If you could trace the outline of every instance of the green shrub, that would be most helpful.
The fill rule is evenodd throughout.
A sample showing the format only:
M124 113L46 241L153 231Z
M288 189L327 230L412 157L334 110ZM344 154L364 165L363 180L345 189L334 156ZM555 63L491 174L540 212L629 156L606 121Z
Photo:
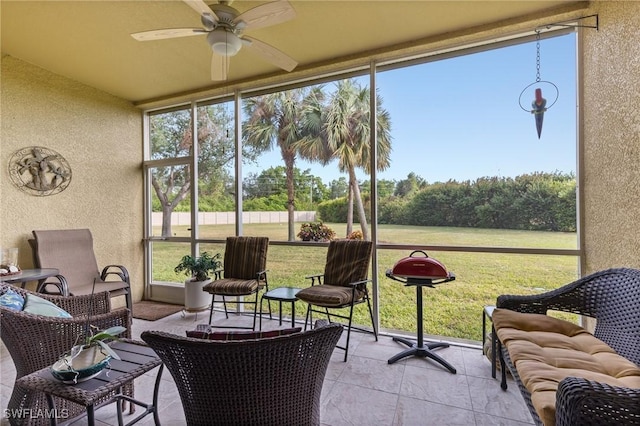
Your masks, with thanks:
M324 242L332 240L335 238L335 232L329 227L325 225L321 222L314 222L312 223L302 223L299 232L297 236L304 241L317 241Z

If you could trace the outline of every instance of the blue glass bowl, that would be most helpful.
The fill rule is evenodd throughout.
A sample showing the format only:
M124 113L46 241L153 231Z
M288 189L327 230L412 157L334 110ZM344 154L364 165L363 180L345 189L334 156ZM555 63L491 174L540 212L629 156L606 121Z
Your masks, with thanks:
M82 350L78 355L73 358L69 355L64 356L51 366L51 374L57 379L67 384L76 384L90 379L98 375L104 368L108 366L111 356L102 352L99 347L91 347Z

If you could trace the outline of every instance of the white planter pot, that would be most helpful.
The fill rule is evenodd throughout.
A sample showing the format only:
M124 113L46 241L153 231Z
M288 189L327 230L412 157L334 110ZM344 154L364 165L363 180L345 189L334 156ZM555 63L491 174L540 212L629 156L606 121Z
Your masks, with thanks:
M185 311L190 312L195 312L204 310L209 308L212 298L211 294L202 290L204 286L211 282L211 279L204 281L192 281L189 279L185 281Z

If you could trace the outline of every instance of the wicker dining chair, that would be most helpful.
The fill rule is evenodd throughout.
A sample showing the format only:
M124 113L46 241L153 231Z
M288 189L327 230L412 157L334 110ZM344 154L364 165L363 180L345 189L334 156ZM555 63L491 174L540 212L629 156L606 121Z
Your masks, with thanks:
M226 306L226 297L238 297L255 295L255 300L237 300L236 303L254 305L253 322L253 327L233 326L224 325L224 328L248 328L255 330L259 291L264 288L268 291L266 264L269 239L265 237L227 237L223 262L224 266L223 275L203 287L203 291L210 293L212 297L210 309L209 325L212 321L213 313L216 295L222 296L226 318L228 314Z
M345 351L344 361L347 361L351 328L371 333L371 331L352 325L353 312L354 306L363 303L367 304L375 339L378 340L367 284L371 280L367 279L373 247L371 240L332 240L328 248L324 274L305 277L311 279L311 286L299 291L295 296L308 304L305 325L313 321L312 316L313 312L325 314L330 322L333 316L348 321L346 342L345 346L336 346ZM341 309L348 308L348 316L342 313L330 313L329 309ZM321 310L313 307L315 306L323 309Z
M312 330L274 337L248 340L209 340L178 336L159 331L144 331L140 337L154 349L174 378L183 405L187 425L320 425L320 397L326 372L332 352L342 332L342 325L329 323Z
M16 372L16 380L43 368L50 366L58 360L61 355L69 351L74 344L86 334L87 314L91 313L89 324L101 330L114 326L124 326L127 330L119 337L131 337L131 315L129 310L123 308L111 311L109 292L102 292L91 295L69 296L45 295L3 284L0 288L2 294L9 288L24 297L33 294L51 302L70 314L73 318L64 318L38 315L0 307L1 338L13 360ZM14 384L13 390L7 408L7 413L38 413L49 409L45 396L40 392L29 391ZM64 413L65 417L71 418L84 412L86 408L54 397L57 413ZM44 416L31 418L27 417L10 416L9 421L12 425L35 424L49 424L49 420ZM124 390L127 395L133 396L133 385Z

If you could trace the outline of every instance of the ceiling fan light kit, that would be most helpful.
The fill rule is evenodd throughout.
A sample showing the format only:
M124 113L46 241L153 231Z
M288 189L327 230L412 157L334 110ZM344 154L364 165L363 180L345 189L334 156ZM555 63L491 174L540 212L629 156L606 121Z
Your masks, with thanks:
M239 37L233 33L222 28L218 28L208 33L207 40L213 52L222 56L235 56L239 51L242 46L242 43Z
M241 13L229 5L230 1L221 0L217 3L208 5L201 0L182 0L199 14L204 28L183 28L154 30L135 33L130 36L139 41L147 41L207 34L207 42L213 52L211 64L211 70L212 80L226 80L229 66L228 58L239 53L243 45L269 62L287 71L292 71L297 65L296 61L276 48L262 41L243 35L243 31L275 25L292 19L296 16L295 11L287 0L279 0L263 4Z

